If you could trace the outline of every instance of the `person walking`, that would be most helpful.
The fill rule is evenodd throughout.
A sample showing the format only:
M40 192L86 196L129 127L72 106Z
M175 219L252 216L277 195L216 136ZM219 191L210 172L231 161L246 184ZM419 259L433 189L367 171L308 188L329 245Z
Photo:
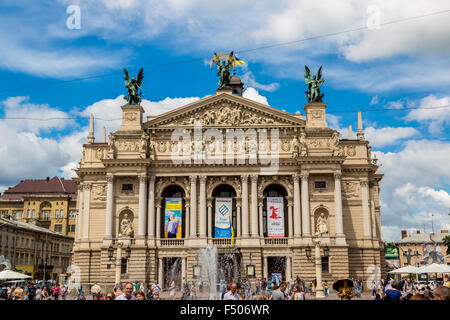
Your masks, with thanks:
M295 284L294 287L291 300L305 300L304 295L305 294L301 292L301 289L299 284Z
M324 292L326 298L328 295L328 284L326 280L324 282L323 288L324 286Z
M281 282L279 286L274 290L273 291L271 297L270 296L269 300L285 300L285 294L284 292L286 288L287 287L285 282Z
M176 289L176 284L174 280L173 279L170 285L169 290L170 299L173 300L175 299Z
M59 299L60 289L58 285L56 285L53 290L53 294L54 300L58 300Z
M395 281L391 284L392 288L387 290L386 293L386 300L394 301L399 300L403 300L403 299L401 291L398 290L398 286L399 284Z
M233 283L231 286L230 291L225 294L223 298L223 300L240 300L240 297L238 293L238 285L237 283Z

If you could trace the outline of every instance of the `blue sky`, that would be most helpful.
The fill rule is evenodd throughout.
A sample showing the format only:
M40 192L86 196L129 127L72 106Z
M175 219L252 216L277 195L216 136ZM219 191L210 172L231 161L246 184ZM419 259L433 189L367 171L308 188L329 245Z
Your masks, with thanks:
M270 1L230 1L224 2L192 0L143 1L131 0L60 0L31 2L22 0L4 0L0 6L0 35L3 45L0 55L0 128L3 143L0 147L0 191L26 178L42 178L48 175L61 175L70 177L80 158L81 146L87 135L87 118L91 112L98 119L119 119L124 92L122 67L134 73L143 66L146 114L158 114L214 93L218 82L215 69L209 67L208 62L214 52L234 52L248 64L237 71L245 83L245 96L289 112L304 112L304 64L314 70L323 65L325 101L328 105L328 124L346 136L349 123L356 130L357 110L388 108L396 110L363 112L365 134L380 161L380 171L385 174L381 187L383 237L387 240L399 239L401 229L431 229L432 213L436 230L449 228L450 196L449 136L450 110L450 10L450 6L446 0L349 1L300 1L292 0ZM108 131L116 130L119 122L96 120L96 138L104 125ZM80 29L69 28L73 15L72 6L80 9ZM23 116L37 118L74 118L44 121L3 119ZM296 41L331 33L340 33L310 40ZM367 30L342 32L362 28Z

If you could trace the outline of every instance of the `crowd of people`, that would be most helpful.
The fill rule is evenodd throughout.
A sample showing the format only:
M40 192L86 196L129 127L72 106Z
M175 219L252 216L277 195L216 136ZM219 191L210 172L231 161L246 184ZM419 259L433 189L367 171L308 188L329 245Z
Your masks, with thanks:
M206 297L206 299L237 300L306 300L314 297L317 285L316 281L306 282L298 277L287 281L256 279L254 288L248 278L240 282L227 283L220 281L213 297ZM371 288L364 288L364 281L351 278L352 287L348 289L348 296L361 298L364 290L371 291L373 300L430 300L435 299L450 300L450 283L447 278L443 285L439 285L436 280L427 285L414 283L410 278L397 281L390 279L383 279L377 282L373 280ZM59 284L55 281L36 283L32 281L15 286L9 285L0 292L0 300L65 300L70 293L75 296L74 300L87 300L82 284L70 290L66 283ZM96 283L89 288L88 294L95 300L159 300L162 290L156 279L153 283L144 284L143 282L129 282L124 285L118 284L109 292L102 292L101 286ZM181 292L180 300L195 300L199 298L205 299L203 283L200 279L197 283L187 282L183 278L181 288L176 285L175 281L171 281L167 289L169 299L175 299L178 292ZM325 297L331 293L328 283L324 280L323 285Z

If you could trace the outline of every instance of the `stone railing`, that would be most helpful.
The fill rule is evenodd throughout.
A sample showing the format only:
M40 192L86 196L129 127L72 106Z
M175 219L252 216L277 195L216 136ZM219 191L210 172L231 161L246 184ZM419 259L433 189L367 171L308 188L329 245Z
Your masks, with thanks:
M160 241L160 245L166 247L183 246L184 246L184 239L161 239Z
M227 238L218 238L216 239L211 239L213 240L213 244L220 247L221 246L231 246L231 239Z
M281 246L288 245L288 238L264 238L264 244L267 245L272 245Z

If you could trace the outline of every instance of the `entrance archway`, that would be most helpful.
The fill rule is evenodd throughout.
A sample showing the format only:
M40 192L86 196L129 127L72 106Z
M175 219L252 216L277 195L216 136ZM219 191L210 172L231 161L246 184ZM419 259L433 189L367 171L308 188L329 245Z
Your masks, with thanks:
M173 280L175 283L176 287L181 288L182 283L181 275L182 277L182 258L176 257L171 257L167 258L164 258L164 281L163 288L169 288Z
M215 225L216 203L216 198L232 198L232 204L231 223L234 232L234 236L236 236L237 230L237 224L236 201L236 192L234 188L227 184L223 184L218 186L214 189L212 194L213 196L212 211L212 215L209 219L211 226L212 237L215 238Z
M268 276L270 280L272 278L272 274L276 274L278 273L282 275L282 277L283 281L286 277L286 257L276 256L278 257L268 257Z
M270 184L264 189L263 196L264 197L263 204L263 231L264 237L268 237L268 225L267 202L267 197L279 197L283 198L283 205L284 227L284 237L287 237L289 234L288 227L290 222L289 220L287 206L287 191L282 185L276 184Z
M183 188L177 185L170 185L165 188L162 193L161 208L161 226L160 233L162 239L164 236L164 232L166 221L166 198L181 198L182 200L181 228L181 238L185 238L186 234L185 233L185 227L187 224L185 210L185 192Z

